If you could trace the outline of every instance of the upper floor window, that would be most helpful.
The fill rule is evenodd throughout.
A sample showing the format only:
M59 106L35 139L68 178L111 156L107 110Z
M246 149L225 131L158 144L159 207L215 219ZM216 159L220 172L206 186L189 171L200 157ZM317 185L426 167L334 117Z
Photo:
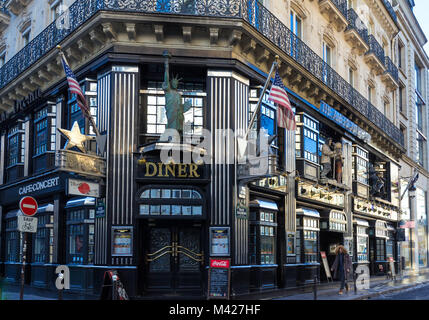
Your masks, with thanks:
M298 38L302 38L302 20L297 13L292 10L291 9L290 16L291 19L290 22L291 23L290 28L293 34L297 36Z
M389 120L390 118L390 104L388 102L384 102L384 114Z
M422 71L419 65L416 62L415 67L415 87L418 92L418 93L422 93L422 79L421 75Z
M184 84L179 84L179 89L182 93L182 103L186 103L191 105L190 109L184 113L184 133L192 135L201 135L204 124L204 114L206 94L203 89L203 83L186 83ZM162 89L161 82L148 81L148 90L141 91L146 94L144 99L146 104L146 134L150 135L154 134L158 135L164 133L166 127L168 122L165 106L165 99L164 92Z
M405 108L406 104L404 100L405 96L406 96L405 91L405 87L402 85L400 85L399 92L399 102L398 100L399 106L399 110L401 113L405 113Z
M97 83L93 80L85 79L80 82L81 89L83 93L87 99L87 103L90 108L90 111L96 125L97 125ZM85 134L85 118L78 104L76 95L72 94L69 98L68 103L68 109L69 113L68 120L68 125L70 129L74 122L78 122L81 133ZM91 125L89 129L89 134L95 134Z
M51 22L55 21L63 12L63 0L56 0L50 5L51 17Z
M30 41L31 29L31 25L30 25L21 32L22 43L22 47L25 47Z
M368 94L367 92L368 101L371 103L373 103L373 94L374 88L370 85L368 85Z
M332 50L330 46L325 42L323 42L323 61L325 61L330 67L332 64Z
M55 151L56 126L55 117L56 109L56 105L54 104L45 107L39 110L35 113L34 120L34 156L40 155L48 151Z
M416 106L416 120L419 131L423 129L423 115L424 117L423 108L423 101L417 95Z
M4 49L1 53L0 51L0 67L1 67L5 64L6 60L6 52Z
M425 157L424 157L426 145L426 140L419 132L417 135L417 143L416 147L417 149L416 156L416 160L420 165L424 166L424 163Z
M7 164L9 167L24 162L25 148L25 131L23 122L20 122L14 126L9 130L8 139L8 143Z
M404 69L405 65L404 61L405 55L405 48L403 44L399 40L398 45L398 64L399 68Z

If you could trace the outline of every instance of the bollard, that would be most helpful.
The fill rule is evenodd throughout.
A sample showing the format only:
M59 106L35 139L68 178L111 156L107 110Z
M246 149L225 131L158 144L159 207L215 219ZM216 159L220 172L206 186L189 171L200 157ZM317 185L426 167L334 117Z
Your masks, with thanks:
M314 296L314 300L317 300L317 276L315 276L314 279L314 285L313 290Z

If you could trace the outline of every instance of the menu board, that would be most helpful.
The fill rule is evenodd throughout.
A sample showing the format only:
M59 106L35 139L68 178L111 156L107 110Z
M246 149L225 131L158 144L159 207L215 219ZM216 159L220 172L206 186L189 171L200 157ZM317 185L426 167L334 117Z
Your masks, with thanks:
M230 258L224 259L226 258L210 258L210 265L208 277L208 290L207 299L229 299L230 283Z
M229 228L227 227L211 227L210 230L211 251L210 254L214 256L229 256Z
M132 228L130 227L113 227L113 240L112 255L115 256L131 256L132 254Z

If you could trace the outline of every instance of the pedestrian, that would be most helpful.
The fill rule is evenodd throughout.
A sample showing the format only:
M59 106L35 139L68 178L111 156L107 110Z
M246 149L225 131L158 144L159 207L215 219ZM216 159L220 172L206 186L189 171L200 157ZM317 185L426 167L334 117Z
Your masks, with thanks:
M349 254L346 249L343 245L338 245L335 251L336 257L331 269L334 273L334 278L341 280L341 285L339 293L341 296L345 287L348 293L349 287L347 281L351 273L352 267L352 262Z

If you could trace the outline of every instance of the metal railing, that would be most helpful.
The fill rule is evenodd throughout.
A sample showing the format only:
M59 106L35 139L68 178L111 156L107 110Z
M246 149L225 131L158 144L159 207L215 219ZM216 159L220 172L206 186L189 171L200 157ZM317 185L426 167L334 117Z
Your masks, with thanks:
M0 70L0 88L4 87L51 50L98 12L102 10L107 11L170 14L243 19L284 52L290 56L316 78L323 82L332 90L382 130L397 143L403 145L403 136L400 130L392 123L371 104L307 45L300 39L294 36L290 30L275 16L256 0L130 0L126 1L112 0L77 0L69 7L67 28L57 28L57 21L52 23L6 63ZM372 45L371 50L375 51L381 62L385 62L383 50L372 36Z
M389 13L389 14L396 23L397 21L397 16L391 4L388 0L382 0L383 3L385 7Z
M398 69L390 58L391 57L386 56L385 58L385 62L386 72L390 73L396 82L398 83L399 79L398 73Z
M342 14L346 19L347 17L347 6L348 8L347 1L345 0L330 0Z
M373 35L369 35L368 39L370 48L368 52L366 53L369 54L374 53L377 58L384 67L385 59L385 55L384 50L380 44L378 42Z
M359 18L358 14L353 10L355 9L350 8L347 13L347 17L349 24L346 30L353 29L357 30L356 31L362 39L368 45L369 45L368 32L368 30L366 26L363 21Z

